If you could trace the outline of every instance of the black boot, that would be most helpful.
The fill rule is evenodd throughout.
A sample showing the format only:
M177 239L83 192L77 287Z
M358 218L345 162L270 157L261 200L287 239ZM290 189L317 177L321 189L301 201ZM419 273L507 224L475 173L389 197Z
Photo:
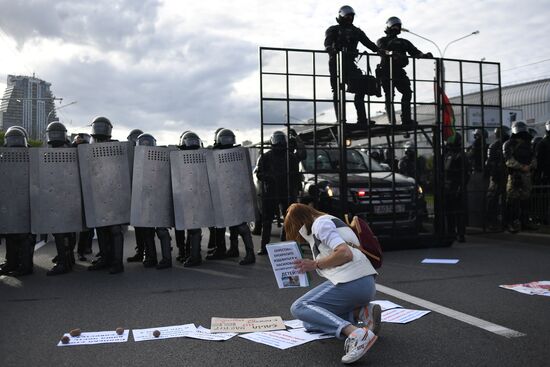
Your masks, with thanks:
M136 253L132 256L127 258L127 262L142 262L144 257L145 240L144 238L146 234L146 232L144 228L140 227L134 227L135 233L136 248L135 246Z
M145 257L143 261L143 266L147 268L154 267L158 264L156 250L154 234L155 235L154 228L147 228L145 239Z
M13 276L22 276L34 273L33 272L33 259L35 242L33 236L29 234L30 235L22 235L20 239L19 265L14 271L10 273Z
M188 231L188 239L190 243L191 249L191 255L184 263L184 267L191 267L200 265L202 263L201 252L201 245L202 233L201 229L192 229Z
M230 227L230 247L226 254L226 258L232 258L239 257L238 240L238 235L239 235L238 231L236 227Z
M216 245L216 247L213 253L207 256L206 259L211 260L215 260L224 259L226 256L225 232L225 228L215 228L214 231L214 241ZM211 233L212 235L212 230Z
M111 258L109 270L109 274L116 274L120 273L124 271L123 260L124 237L122 227L121 225L115 225L110 227L111 237L111 244L112 248L111 253Z
M245 222L238 227L238 231L242 238L245 246L246 254L244 258L238 263L241 265L247 265L255 263L254 247L252 238L249 227Z
M160 241L161 249L162 259L156 267L158 269L164 269L172 267L172 258L171 254L172 250L171 243L171 238L167 229L168 228L157 228L156 231L158 237Z
M66 245L66 238L64 234L54 234L55 241L57 253L57 261L55 266L47 272L47 276L51 276L63 274L68 273L71 269L70 265L70 261L68 257L68 249Z
M5 257L6 261L0 265L0 275L6 275L14 271L17 267L17 244L15 241L14 235L6 235L6 252Z

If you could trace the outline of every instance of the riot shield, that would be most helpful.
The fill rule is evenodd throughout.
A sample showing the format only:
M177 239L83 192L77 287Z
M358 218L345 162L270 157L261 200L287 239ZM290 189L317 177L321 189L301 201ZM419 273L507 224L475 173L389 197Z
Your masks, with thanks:
M215 225L214 211L212 201L209 183L209 179L207 161L207 155L211 155L211 151L206 149L196 149L198 150L171 151L170 156L172 187L174 207L175 224L176 230L192 229L204 227L210 227Z
M130 219L131 195L130 173L128 157L128 142L109 142L107 143L84 144L78 145L78 155L86 221L86 227L90 228L129 223Z
M134 151L134 161L132 187L131 208L131 215L130 224L136 227L174 227L174 219L171 182L170 163L170 149L165 147L137 146Z
M216 227L227 227L255 220L256 196L252 178L252 167L248 150L242 146L229 149L213 150L207 161L208 167L210 188L212 195L212 200L216 209Z
M30 150L30 193L31 215L31 232L37 234L79 232L83 229L83 220L81 191L77 152L77 148L37 148Z
M0 234L30 233L30 215L29 182L29 148L6 148L0 147Z

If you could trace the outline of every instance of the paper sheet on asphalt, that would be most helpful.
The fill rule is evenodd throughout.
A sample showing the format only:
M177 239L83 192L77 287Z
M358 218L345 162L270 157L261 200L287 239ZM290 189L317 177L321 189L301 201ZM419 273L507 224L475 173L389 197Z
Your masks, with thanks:
M255 342L277 348L283 350L301 345L312 341L331 338L335 336L319 333L310 333L303 329L293 329L288 331L281 331L259 332L239 335L239 337Z
M57 346L65 346L88 345L98 344L113 343L118 343L127 342L129 334L129 330L124 330L124 332L122 335L118 335L115 331L86 332L82 332L80 336L71 337L69 333L63 335L69 337L69 343L63 344L60 340Z
M133 337L136 342L151 340L156 340L182 337L186 337L188 332L195 332L196 328L194 324L184 324L186 325L181 325L161 327L141 329L133 329L132 331ZM160 334L157 338L152 334L155 330L159 330Z
M457 264L459 261L459 259L440 259L426 258L420 263L427 264Z
M226 341L239 334L235 333L211 333L210 329L205 328L200 326L194 331L187 332L185 336L189 338L204 340L213 341Z
M392 309L382 312L382 322L395 323L405 324L415 320L431 312L427 310L416 310L400 308L395 308L397 309Z
M270 317L252 318L226 318L212 317L211 322L211 333L226 332L245 333L278 330L285 330L286 328L280 316L268 316Z
M381 306L382 311L385 311L391 309L397 308L401 308L403 307L390 301L384 300L376 300L369 303L373 304L377 304Z
M533 282L520 284L506 285L500 285L499 287L512 290L529 295L533 295L550 296L550 281L535 281Z

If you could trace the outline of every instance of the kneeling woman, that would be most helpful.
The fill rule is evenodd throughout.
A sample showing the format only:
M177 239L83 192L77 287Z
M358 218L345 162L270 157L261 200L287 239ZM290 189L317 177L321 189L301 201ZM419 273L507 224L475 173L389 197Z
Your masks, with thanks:
M359 246L359 241L356 235L342 220L318 211L309 206L301 204L292 204L287 211L284 224L287 239L303 243L307 241L311 248L314 260L304 259L295 261L295 266L301 273L316 270L319 275L327 280L301 297L292 304L291 311L294 316L303 321L307 330L333 334L340 339L346 337L345 346L345 354L342 358L342 363L351 363L360 359L375 342L380 329L381 309L378 304L368 305L375 295L375 277L377 273L364 254L353 246ZM365 328L354 326L360 321L364 322Z

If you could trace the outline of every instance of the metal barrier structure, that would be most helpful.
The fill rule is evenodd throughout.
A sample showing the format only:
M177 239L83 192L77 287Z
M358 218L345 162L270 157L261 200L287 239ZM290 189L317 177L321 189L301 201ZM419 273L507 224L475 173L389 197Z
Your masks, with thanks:
M305 156L300 162L301 186L291 193L291 182L288 178L288 199L311 203L321 210L337 216L358 215L368 220L385 248L400 247L444 246L452 244L456 235L448 226L447 218L456 213L468 218L469 226L484 231L487 183L483 175L488 140L483 141L481 146L469 153L471 159L481 162L481 167L475 167L469 182L463 182L463 204L470 202L476 205L463 205L454 214L445 190L446 171L444 165L446 150L444 142L450 131L459 132L464 136L462 147L465 151L472 140L473 130L501 127L503 123L501 104L500 63L450 59L410 59L406 69L413 93L411 102L412 118L418 123L411 125L401 125L385 113L385 95L364 97L368 120L375 123L355 123L356 114L351 94L347 92L341 67L342 53L338 53L337 100L332 97L327 51L315 50L261 47L259 51L261 141L256 147L259 155L270 148L269 137L276 130L283 130L291 140L287 151ZM408 163L412 173L407 176L399 173L404 147L407 142L414 145L414 155ZM365 72L372 70L379 63L380 55L361 53L357 65ZM391 106L400 104L389 96ZM468 170L468 161L464 161L461 168Z

